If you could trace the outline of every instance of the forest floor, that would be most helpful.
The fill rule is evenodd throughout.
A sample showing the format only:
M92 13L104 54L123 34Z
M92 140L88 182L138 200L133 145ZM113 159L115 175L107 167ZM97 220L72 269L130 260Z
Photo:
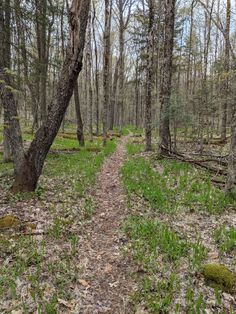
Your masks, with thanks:
M204 280L202 268L206 264L212 263L223 264L233 272L236 268L236 201L225 196L218 186L212 184L212 176L205 170L200 169L191 164L169 159L158 159L155 152L144 152L143 137L139 133L108 141L107 147L103 149L101 138L95 138L93 143L87 143L85 148L79 148L75 135L69 133L58 136L47 159L36 193L11 195L9 189L12 179L12 164L0 164L0 313L22 314L27 313L92 313L146 314L150 313L236 313L236 292L224 284L216 285ZM26 147L31 136L25 135Z
M225 266L231 271L235 272L236 268L236 203L234 199L227 197L219 187L212 184L212 174L205 170L197 168L191 164L166 158L160 160L154 152L144 152L143 138L138 139L131 139L127 145L127 150L129 155L122 168L122 176L127 195L128 206L130 215L125 224L124 229L129 240L127 247L128 252L132 252L137 269L134 277L139 287L132 296L134 308L142 313L236 313L236 303L235 288L231 290L227 284L226 275L217 268L219 264ZM203 270L205 265L213 265L214 277L218 282L207 280Z

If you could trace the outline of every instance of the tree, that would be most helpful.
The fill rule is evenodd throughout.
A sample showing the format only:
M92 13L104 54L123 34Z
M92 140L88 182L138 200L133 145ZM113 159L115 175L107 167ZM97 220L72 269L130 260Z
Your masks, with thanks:
M0 65L0 88L2 101L5 112L6 111L11 137L10 137L14 160L14 171L15 179L13 185L13 192L34 191L37 185L38 179L41 174L44 162L48 152L58 131L72 95L79 74L82 68L83 52L84 48L90 0L73 0L69 13L70 35L70 41L67 50L65 59L59 81L58 81L56 94L49 107L48 115L45 121L36 133L35 137L30 146L27 152L24 152L17 111L16 104L12 90L9 88L10 84L9 76L5 70L5 62ZM3 18L1 14L0 28L2 28Z
M230 29L231 9L231 1L227 0L226 13L226 17L225 36L224 35L225 41L225 47L224 64L223 83L222 90L222 94L224 98L223 101L221 109L221 140L224 142L226 140L226 136L227 116L228 101L229 87L229 81L228 74L230 67Z
M231 142L229 158L228 163L228 172L226 184L225 189L227 194L228 192L229 194L233 192L234 185L236 182L236 118L235 107L233 110L233 116L231 124Z
M10 63L10 59L11 49L10 44L11 40L10 21L11 12L10 1L5 1L4 3L4 7L2 13L5 12L5 16L3 17L2 18L2 25L1 30L3 38L4 38L2 42L3 43L1 56L2 62L4 59L5 68L10 69L11 64ZM10 136L9 127L7 121L7 113L4 109L4 119L3 140L3 161L8 163L11 159L11 153Z
M78 82L76 82L74 89L74 96L75 108L77 124L77 138L80 145L81 146L83 147L85 145L84 134L83 127L83 123L81 113L80 100L79 95Z
M147 76L146 97L145 118L145 134L146 146L146 150L149 151L152 149L152 114L151 116L152 110L152 101L153 79L153 60L154 38L153 30L154 24L154 2L153 0L149 0L148 5L149 3L149 13L148 34L147 55Z
M165 3L165 27L164 34L165 32L164 39L163 58L162 75L160 91L160 121L159 134L160 138L158 146L160 153L165 153L167 148L167 150L171 148L170 123L169 118L170 100L171 90L172 70L173 72L172 65L174 38L175 12L175 0L167 0Z
M103 99L103 143L104 147L106 145L107 137L107 128L108 116L108 112L110 97L110 84L109 80L110 74L110 40L111 18L111 4L110 0L105 0L105 17L104 38L104 54L103 77L103 94L104 92Z

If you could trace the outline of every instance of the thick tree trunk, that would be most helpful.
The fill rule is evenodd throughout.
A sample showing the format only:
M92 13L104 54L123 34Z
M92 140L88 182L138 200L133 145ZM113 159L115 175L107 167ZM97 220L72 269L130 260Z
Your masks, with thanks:
M63 118L70 101L79 72L81 71L85 39L90 1L88 0L74 0L71 7L70 14L70 25L71 29L70 44L67 50L66 56L59 82L58 82L56 95L51 104L48 115L45 122L36 133L35 137L30 146L29 150L24 154L22 142L20 134L20 129L19 122L17 118L16 104L12 92L10 92L5 83L1 82L8 78L4 74L4 69L0 67L0 77L1 81L0 86L4 109L8 111L8 121L11 132L11 144L13 148L14 162L16 170L15 173L15 180L13 186L13 192L33 191L36 187L38 179L41 174L44 162L48 152L59 129Z
M7 117L4 111L4 121L3 138L3 162L7 162L6 163L11 161L11 156L12 156L11 152L10 137L8 125L7 121Z
M10 59L11 54L10 43L11 37L10 20L11 10L10 5L10 1L5 1L5 5L4 9L5 13L4 30L3 29L4 34L1 35L5 36L5 39L2 43L4 51L2 58L6 59L4 63L6 68L10 70L11 66ZM3 141L3 161L8 163L11 159L11 151L10 138L9 127L7 121L7 114L5 110L4 111L4 120Z
M79 93L78 86L78 82L76 82L74 89L74 97L75 107L77 123L77 138L79 142L80 146L82 146L82 148L85 144L84 137L83 127L83 123L81 113L80 104Z
M163 53L164 57L162 72L162 76L160 92L160 121L159 134L160 138L159 143L159 153L165 153L165 149L171 149L170 123L169 113L170 107L171 86L172 74L172 60L174 40L174 35L175 13L175 0L167 0L165 4L165 28L164 51Z

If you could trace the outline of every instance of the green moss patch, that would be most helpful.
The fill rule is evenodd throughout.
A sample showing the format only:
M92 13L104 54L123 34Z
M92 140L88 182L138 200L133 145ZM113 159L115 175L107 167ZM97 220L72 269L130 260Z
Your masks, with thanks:
M18 218L12 215L7 215L5 216L0 218L0 230L2 230L10 228L14 228L19 226L21 222L20 221Z
M220 264L214 263L210 264L207 264L203 266L202 272L206 282L213 286L222 290L228 292L232 293L236 291L236 274L235 272L231 272L226 266Z

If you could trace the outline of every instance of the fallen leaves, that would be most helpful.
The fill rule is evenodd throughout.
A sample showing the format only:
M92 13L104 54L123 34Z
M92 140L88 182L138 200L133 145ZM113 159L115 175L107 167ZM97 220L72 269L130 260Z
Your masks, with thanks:
M74 309L75 305L75 303L69 302L65 300L58 298L58 303L72 310Z
M85 287L89 287L89 285L87 281L83 279L79 279L78 281L81 285Z

